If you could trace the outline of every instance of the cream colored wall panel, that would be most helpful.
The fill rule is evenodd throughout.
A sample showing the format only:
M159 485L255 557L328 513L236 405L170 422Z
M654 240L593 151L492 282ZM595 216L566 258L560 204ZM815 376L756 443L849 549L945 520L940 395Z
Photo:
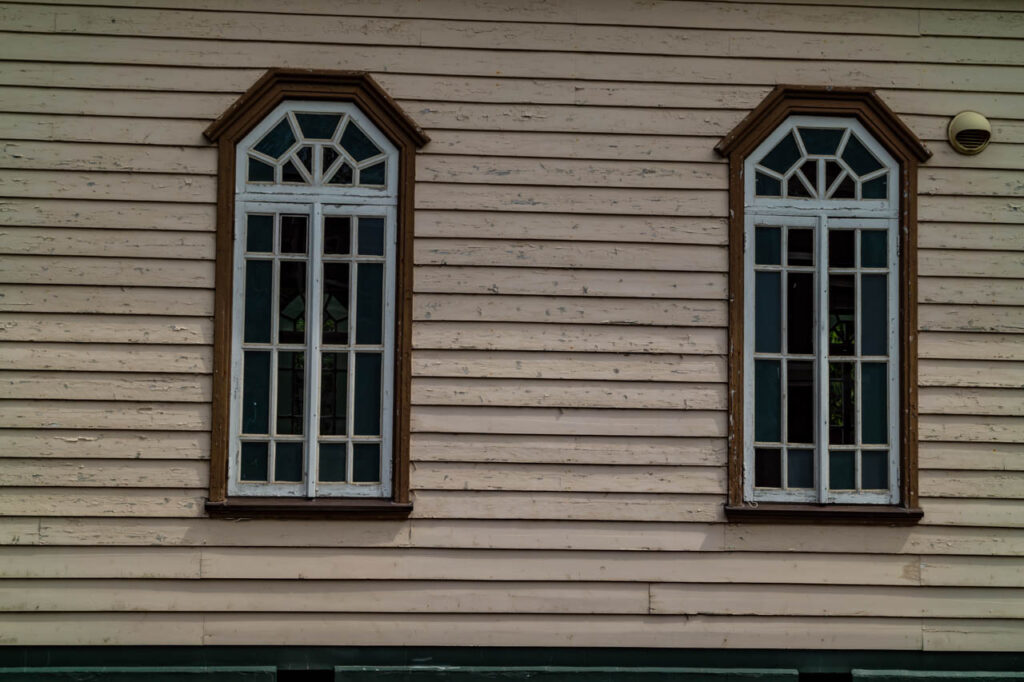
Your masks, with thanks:
M0 575L6 579L17 578L29 579L52 578L155 578L197 579L201 577L201 553L199 549L187 548L109 548L5 547L0 554Z
M1008 333L1024 333L1024 306L983 306L919 304L918 312L919 328L923 330Z
M997 444L979 443L935 442L919 444L919 463L922 468L933 469L986 470L998 471L1003 470L1024 471L1024 444L1001 443Z
M412 405L423 405L575 407L673 409L727 409L726 386L719 384L642 383L542 380L537 381L428 378L416 378L412 384ZM0 371L0 382L4 378ZM1024 407L1019 411L1024 415Z
M598 214L675 215L702 217L722 217L727 215L727 197L725 191L699 190L674 190L622 188L605 189L521 186L460 185L436 183L423 183L416 187L416 209L462 209L480 211L545 212Z
M212 344L213 338L212 320L202 318L155 316L56 314L32 313L0 313L0 341L26 341L88 343L191 344Z
M418 266L414 272L416 292L436 293L489 294L658 298L674 298L685 294L687 298L726 299L728 285L726 275L715 273L648 272L542 268L504 268L452 266Z
M127 174L50 171L7 170L0 172L0 191L22 197L54 198L94 200L137 200L140 196L164 201L188 203L211 203L215 201L216 183L212 178L201 176L186 176L166 174Z
M944 497L1022 499L1024 495L1024 472L1014 471L997 472L987 471L948 471L926 470L920 472L920 492L921 496ZM1020 506L1024 511L1024 503Z
M1020 200L1009 198L943 196L931 196L921 195L918 202L919 219L923 222L961 222L973 224L986 223L1003 223L1014 225L1020 223Z
M0 460L4 485L12 487L115 488L202 488L208 486L209 463L203 461L176 462L163 460L72 459L68 460L31 458L19 459L8 457Z
M61 428L157 430L207 431L210 427L210 411L208 405L184 403L149 403L49 400L0 400L0 426L7 428Z
M1008 528L1023 528L1024 524L1021 513L1022 503L1018 500L973 499L960 497L939 498L935 497L921 497L920 506L924 511L928 523L936 525Z
M167 232L149 229L131 230L113 230L76 228L6 227L0 229L0 252L11 254L62 256L88 256L185 260L212 260L214 256L214 237L213 233Z
M195 518L204 516L205 490L146 489L72 488L55 489L22 487L18 488L3 488L3 493L0 497L0 514L45 517L79 516L86 517L152 517Z
M183 289L170 289L150 287L133 287L20 285L6 284L0 286L0 312L19 312L30 311L34 315L45 313L97 313L101 314L207 316L213 316L213 290Z
M411 524L404 522L363 520L356 524L340 524L335 520L310 520L297 524L289 520L253 520L242 523L233 520L137 518L45 518L38 520L40 544L70 546L223 546L262 547L408 547Z
M725 359L721 357L669 355L571 353L491 352L454 351L421 351L413 356L413 376L512 378L642 381L722 382L727 380Z
M205 205L137 202L91 201L86 202L55 199L9 199L0 199L0 224L7 226L27 226L105 228L212 232L215 228L215 206ZM117 243L117 234L110 234L111 241Z
M677 135L640 135L632 132L628 135L616 134L612 131L605 133L576 133L517 131L504 131L497 135L489 131L432 129L430 133L431 141L421 153L429 153L557 159L582 159L722 163L722 158L714 152L714 138ZM584 86L588 81L573 81Z
M560 241L511 241L492 239L418 239L415 248L415 261L421 265L534 267L655 271L660 270L678 272L725 272L728 266L726 249L719 246L671 244L637 244ZM635 271L630 277L642 281L644 274Z
M412 465L411 488L418 490L465 490L574 492L724 494L726 490L725 472L719 467L649 466L611 466L589 465L580 466L525 464L430 462L417 462Z
M527 519L552 520L678 522L725 522L724 495L624 494L617 493L499 492L415 490L413 494L414 508L410 519L495 519L510 520Z
M941 332L930 332L919 335L919 357L924 358L982 360L1024 360L1024 346L1020 342L1019 336L1015 334L988 334Z
M705 436L724 437L726 433L726 415L724 411L666 410L617 410L548 408L434 407L418 406L411 410L411 430L423 432L518 434L656 436Z
M140 645L183 645L198 646L204 644L204 624L202 614L174 614L160 613L138 614L82 614L23 614L7 613L0 615L0 630L10 634L8 643L12 645L31 646L75 645L81 646Z
M919 281L919 291L918 298L921 303L948 303L978 305L1002 305L1017 306L1024 305L1024 288L1019 280L1009 279L992 279L949 277L921 277Z
M39 541L39 519L32 519L4 517L0 519L0 545L31 545Z
M0 586L0 611L87 611L226 612L415 613L432 612L455 613L545 613L639 614L647 612L648 590L646 584L505 582L500 584L445 581L247 581L136 581L122 580L113 585L108 581L84 580L5 580Z
M112 88L134 90L226 92L236 94L243 92L263 74L264 69L205 69L124 65L97 65L85 63L50 64L46 63L9 61L0 75L0 84L9 85L108 89Z
M514 298L498 295L421 294L413 300L413 320L532 322L674 326L726 326L726 302L693 300L598 298L576 297L520 296ZM1011 326L1005 323L997 323L993 319L992 324Z
M919 385L924 386L947 386L1009 388L1019 388L1024 385L1024 363L1016 362L996 362L972 360L921 360L919 364Z
M909 528L887 527L844 527L842 534L827 526L817 525L730 524L724 527L724 548L733 551L786 552L862 552L868 548L876 554L965 555L1024 556L1024 530L1018 529L961 527L921 525Z
M920 249L950 249L1004 251L1018 251L1022 233L1020 225L977 224L933 222L919 222L918 241ZM1019 158L1020 150L1015 147L1015 156ZM989 254L998 258L1000 254Z
M1005 557L922 557L920 564L922 585L974 586L979 585L997 587L1024 587L1024 573L1020 559Z
M651 589L651 614L720 615L824 616L870 616L938 618L1024 618L1024 591L1002 588L916 587L810 586L708 585L652 584Z
M927 651L1019 651L1021 641L1024 636L1024 624L1019 621L991 621L938 620L925 622L923 626L923 649Z
M210 121L202 119L193 120L179 119L145 119L111 116L81 116L48 112L39 114L25 113L0 113L0 138L8 140L32 140L70 142L194 146L208 148L209 144L201 134Z
M714 164L653 162L645 163L568 160L560 161L504 158L499 159L464 156L451 156L426 155L417 157L416 176L417 182L468 183L554 186L659 188L668 189L721 189L727 185L727 166L722 163Z
M34 342L0 343L0 370L38 370L84 372L140 372L155 371L192 374L210 374L212 370L212 349L208 347L186 346L145 346L126 344L69 344Z
M1024 392L1017 390L991 389L970 389L924 388L919 393L920 412L926 414L954 414L1016 416L1024 416Z
M212 393L210 376L174 374L134 374L126 376L118 373L79 372L70 375L65 372L0 371L0 383L6 398L18 399L70 400L150 401L157 400L180 402L210 402Z
M979 251L965 251L962 246L947 250L936 250L923 248L919 252L919 274L925 276L956 277L1004 278L1017 279L1024 278L1024 253L1020 249L1020 239L1013 240L1013 236L1024 239L1024 230L1017 227L1008 229L1014 233L1006 245L1007 252ZM993 249L1002 244L990 244L988 248Z
M920 32L925 35L958 35L973 36L977 35L1004 38L1020 38L1024 33L1024 18L1019 13L1001 12L951 11L923 11L921 15Z
M137 432L128 431L64 430L57 429L35 430L3 429L0 433L0 457L119 459L193 460L210 458L210 434L201 432L149 431Z
M81 89L21 87L0 87L0 97L9 102L21 113L68 114L87 116L113 116L151 118L172 118L215 119L238 98L232 94L176 93L125 91L106 91Z
M773 583L915 585L920 582L918 557L858 555L790 555L746 553L662 553L506 550L499 552L484 550L406 549L350 549L343 552L320 549L203 548L202 553L202 575L211 578L246 578L287 580L304 579L453 580L538 580L707 583ZM933 562L941 562L946 558L934 558Z
M198 175L212 175L216 173L217 153L214 147L207 148L138 146L119 144L88 144L36 141L19 142L0 142L0 166L10 169L86 171L180 173Z
M37 284L53 284L194 288L212 289L214 285L214 263L207 260L175 260L132 258L128 259L104 257L100 258L71 256L31 255L6 256L0 268L0 281L8 283Z
M943 415L923 415L919 422L919 439L924 440L982 442L999 443L1003 442L1016 443L1024 442L1024 419L1017 417L1010 417Z
M577 351L595 353L603 352L720 355L726 354L726 333L724 329L706 328L644 327L585 325L459 322L437 322L419 321L413 325L413 347L419 349L560 351L565 352Z
M988 170L953 168L949 169L931 168L930 164L922 167L919 176L919 194L924 195L932 194L945 195L991 196L1019 197L1024 191L1024 172L1008 170Z
M929 144L929 148L933 155L927 164L938 167L985 168L1019 170L1020 166L1019 161L1021 150L1017 144L1001 144L997 142L990 142L984 153L972 156L965 156L958 153L948 145L937 140ZM962 99L966 102L974 102L975 93L957 93L958 99ZM1007 113L1006 118L1016 118L1015 114ZM1013 96L1015 101L1018 96Z

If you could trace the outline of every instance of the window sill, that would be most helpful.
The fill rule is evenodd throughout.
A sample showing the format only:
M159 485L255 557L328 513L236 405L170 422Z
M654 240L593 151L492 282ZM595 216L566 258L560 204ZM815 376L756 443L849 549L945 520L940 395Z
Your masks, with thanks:
M299 499L256 497L240 498L236 497L221 501L206 501L206 511L211 517L224 518L291 518L316 519L404 519L412 512L412 503L400 503L389 500L340 498Z
M923 515L922 509L888 505L807 505L768 503L760 503L756 506L736 505L725 505L725 513L729 522L759 523L847 524L882 525L897 525L904 526L917 524Z

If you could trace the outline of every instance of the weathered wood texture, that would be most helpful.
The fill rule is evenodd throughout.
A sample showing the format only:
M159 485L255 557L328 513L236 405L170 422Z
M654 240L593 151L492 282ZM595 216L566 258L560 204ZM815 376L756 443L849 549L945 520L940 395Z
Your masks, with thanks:
M110 0L101 7L73 0L0 4L0 286L0 543L0 630L16 644L420 644L980 650L1019 649L1024 632L1024 14L1014 2L723 2L711 0L598 1L308 0L284 5L266 0ZM432 137L416 161L411 479L414 510L408 521L237 521L207 519L217 154L201 132L270 66L366 69ZM779 83L871 87L935 153L919 172L920 525L908 528L726 524L728 178L713 146ZM992 119L993 143L978 156L958 156L944 141L948 117L968 108Z

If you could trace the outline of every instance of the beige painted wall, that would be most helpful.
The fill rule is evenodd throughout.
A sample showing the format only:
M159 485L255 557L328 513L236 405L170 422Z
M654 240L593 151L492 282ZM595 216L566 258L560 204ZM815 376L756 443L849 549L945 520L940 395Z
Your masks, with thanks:
M0 270L0 575L0 642L15 644L421 644L952 649L1017 649L1024 640L1024 7L1012 0L896 0L884 11L863 0L830 7L807 3L572 0L487 2L483 0L347 1L110 0L98 8L54 2L0 6ZM409 522L213 521L202 514L208 475L216 154L200 132L269 66L367 69L431 135L417 167L412 476L415 511ZM920 171L921 525L913 528L725 525L726 166L711 149L777 82L873 87L936 154ZM967 108L992 118L995 142L979 157L957 156L943 140L947 118Z

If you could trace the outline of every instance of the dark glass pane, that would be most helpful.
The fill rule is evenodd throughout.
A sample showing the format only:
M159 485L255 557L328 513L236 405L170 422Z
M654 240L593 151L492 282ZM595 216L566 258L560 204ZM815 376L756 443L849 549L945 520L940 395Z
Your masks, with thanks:
M366 159L381 153L380 149L360 130L354 122L350 120L346 127L341 139L341 145L357 163Z
M306 263L302 261L281 261L280 266L280 276L279 343L305 343L305 303Z
M321 173L325 175L336 160L340 154L333 146L325 146L321 148L322 157L321 162Z
M862 389L862 443L869 444L888 444L888 418L887 363L862 363L861 375Z
M813 231L810 229L800 229L790 228L788 231L788 239L787 252L788 264L794 266L810 266L814 264L814 248Z
M888 351L887 300L887 275L883 274L862 275L861 305L862 309L862 324L861 355L887 355Z
M782 483L781 450L769 449L757 448L755 451L755 487L772 487L777 488L781 487Z
M322 343L327 344L347 345L348 341L349 311L349 263L323 263L324 277L323 285L324 289Z
M887 267L887 233L884 231L869 231L865 230L861 232L861 267Z
M286 482L298 482L303 480L303 444L296 442L277 442L275 450L275 460L274 475L275 481Z
M286 183L305 183L306 181L292 161L288 160L282 167L282 181Z
M797 354L812 354L814 350L814 338L815 334L814 321L814 277L812 272L789 272L788 276L787 297L787 352Z
M342 185L348 185L352 184L353 178L353 170L347 163L343 163L329 180L327 184Z
M267 481L268 475L268 442L242 442L241 447L241 455L240 480L245 481Z
M358 224L358 253L361 255L384 255L384 247L385 235L384 220L381 218L360 218Z
M346 465L347 455L346 450L347 446L343 443L321 443L319 447L319 464L318 479L322 482L346 482Z
M373 436L380 435L381 411L381 366L382 356L378 353L357 353L355 363L354 427L353 431L355 435L364 435Z
M756 172L755 179L755 192L757 196L773 197L777 197L781 196L781 182L780 180L760 172Z
M887 176L883 175L863 183L862 184L862 199L887 199Z
M254 149L259 152L267 155L276 159L280 158L295 142L295 137L287 118L285 117L255 145Z
M296 118L303 136L310 139L331 139L335 132L341 115L333 114L320 114L298 113Z
M245 343L269 343L271 338L272 280L272 261L266 261L246 260L245 265L245 307L244 330L243 338Z
M781 381L780 362L776 360L755 360L755 440L761 442L779 442L781 438Z
M265 351L245 351L243 355L242 419L242 433L253 434L269 434L270 382L270 353Z
M776 227L757 227L755 230L755 264L762 265L776 265L781 264L781 229Z
M855 354L855 337L856 333L854 275L829 275L829 325L828 334L830 355L838 355L849 356Z
M380 482L380 443L354 443L353 448L353 482L360 483L373 483Z
M292 254L305 254L307 249L307 216L303 215L284 215L281 219L281 253Z
M787 442L792 443L814 443L814 420L815 416L814 365L813 361L791 360L787 364Z
M830 431L829 442L835 445L855 445L856 426L855 363L829 363L829 427Z
M841 157L857 175L862 176L882 168L882 165L861 142L855 135L851 134L848 140Z
M303 426L304 416L303 405L305 369L303 352L282 351L278 353L278 372L276 430L277 434L301 435L304 431Z
M376 345L382 343L383 323L383 277L384 267L382 263L359 263L357 267L357 286L356 343L362 345Z
M780 174L784 174L802 157L792 132L790 132L761 160L760 165L761 165Z
M804 147L808 154L821 155L831 155L835 154L843 134L843 129L832 129L800 128L799 133L803 141Z
M861 455L862 459L861 466L862 481L861 485L862 489L888 489L888 451L862 451Z
M310 146L302 146L296 154L299 161L311 176L312 172L312 160L313 148Z
M351 219L347 216L329 216L324 218L324 254L331 255L345 255L349 254L350 248L350 233Z
M274 166L251 157L248 160L248 182L274 182Z
M381 162L360 170L360 184L365 185L384 185L386 172L385 162Z
M829 457L829 487L834 490L850 490L855 488L855 451L831 451Z
M856 186L849 174L846 174L829 196L829 198L838 199L855 199Z
M347 435L347 390L348 382L347 377L348 353L323 353L321 365L321 394L320 417L320 434L325 435Z
M248 215L247 219L246 250L250 252L273 252L273 216L267 215Z
M828 247L829 257L829 267L854 267L855 261L854 241L856 233L852 230L830 230Z
M799 179L800 172L798 171L789 178L787 185L787 196L797 198L810 198L811 194L805 185Z
M827 193L834 183L844 172L838 162L831 160L827 160L825 163L825 192Z
M780 292L781 272L755 272L755 352L781 352L781 305Z
M816 160L807 160L801 167L800 171L809 183L812 189L815 189L815 193L817 193L817 182L818 178L817 167L819 162Z
M797 450L791 449L787 451L788 488L814 488L814 450Z

